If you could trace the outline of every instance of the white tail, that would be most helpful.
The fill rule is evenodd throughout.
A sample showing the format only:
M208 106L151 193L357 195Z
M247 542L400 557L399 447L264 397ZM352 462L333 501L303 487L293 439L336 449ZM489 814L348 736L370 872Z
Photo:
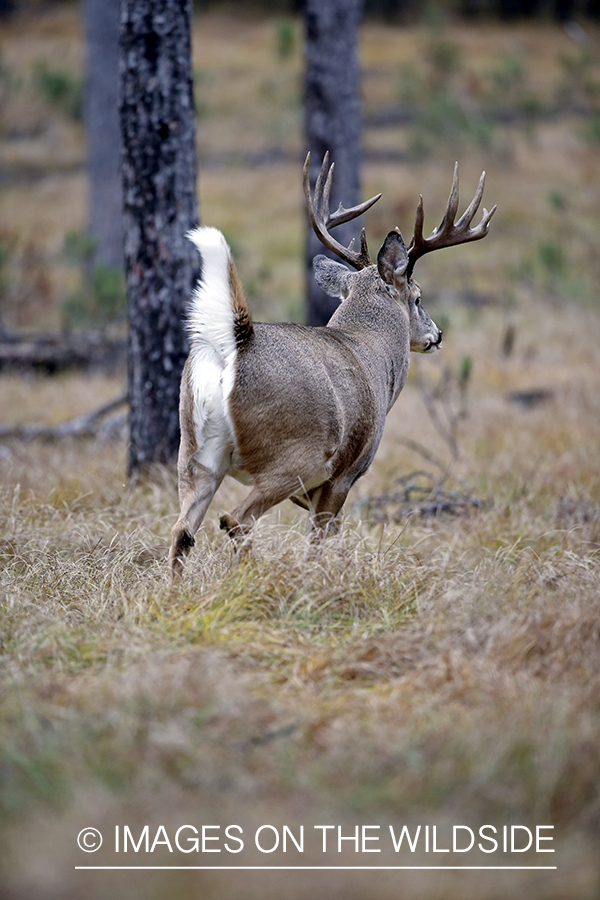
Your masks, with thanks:
M211 346L219 356L226 357L235 350L235 339L233 331L233 309L230 296L229 273L231 253L223 235L218 229L208 227L191 230L187 236L197 248L202 259L202 276L192 296L186 323L192 345L206 344Z
M246 500L221 520L221 526L237 542L267 509L287 498L309 510L308 532L315 542L331 531L352 484L367 470L380 443L386 416L406 382L411 351L432 352L441 346L442 333L421 305L421 288L411 277L415 262L425 252L485 237L495 206L474 230L469 227L482 198L484 175L471 205L455 226L458 199L458 169L442 223L427 240L422 237L423 212L421 199L416 214L415 235L407 249L398 229L388 234L374 264L370 261L364 229L358 250L338 244L328 230L365 212L381 195L351 209L328 213L333 169L326 154L313 196L308 186L308 156L304 169L304 183L310 220L321 241L358 271L354 272L322 255L314 259L315 278L325 291L343 300L325 328L313 328L286 323L253 323L229 248L220 232L211 228L199 228L189 233L202 258L202 276L192 299L188 320L191 350L182 375L180 405L181 440L178 468L181 513L174 527L169 560L174 575L181 574L182 564L215 493L226 473L253 486Z
M229 269L232 263L230 250L221 232L213 228L198 228L187 235L197 247L202 257L202 277L192 296L187 322L190 340L189 373L189 388L193 404L193 426L198 448L195 453L195 463L203 465L210 471L220 470L223 455L233 440L233 427L228 407L229 398L234 384L237 349L234 326L234 315L229 278Z

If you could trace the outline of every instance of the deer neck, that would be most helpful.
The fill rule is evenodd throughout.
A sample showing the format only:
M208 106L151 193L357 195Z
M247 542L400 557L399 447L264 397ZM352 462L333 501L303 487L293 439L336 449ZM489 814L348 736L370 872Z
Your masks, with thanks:
M397 398L407 379L410 362L410 326L408 312L401 300L395 299L386 292L378 290L357 297L352 295L343 301L330 320L327 327L335 330L357 357L362 366L368 370L371 379L377 381L382 396L386 396L386 405L388 411Z

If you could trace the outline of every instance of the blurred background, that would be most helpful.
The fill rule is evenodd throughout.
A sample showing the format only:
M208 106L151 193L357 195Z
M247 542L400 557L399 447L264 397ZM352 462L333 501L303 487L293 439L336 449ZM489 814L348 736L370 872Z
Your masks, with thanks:
M593 304L598 276L598 154L600 146L600 77L597 2L518 3L513 0L415 3L367 1L360 39L362 122L362 196L384 193L367 222L373 254L389 229L397 224L409 239L418 195L425 195L426 229L436 225L443 211L455 159L460 159L464 202L470 199L482 168L489 172L484 204L500 204L491 241L430 257L421 265L431 292L470 293L471 301L513 305L523 291L532 290L583 304ZM94 231L86 137L95 127L85 115L86 41L81 3L4 2L0 30L0 326L3 330L112 329L124 321L125 293L117 242ZM223 229L234 251L257 319L302 321L306 316L303 266L304 220L300 165L303 158L303 26L294 3L246 4L206 2L195 5L193 49L201 221ZM119 237L119 222L111 230Z
M103 4L5 0L0 5L0 579L0 729L1 895L17 900L91 897L316 897L505 900L596 900L599 891L600 655L598 560L600 541L600 20L597 0L567 2L367 0L358 40L360 71L360 199L384 193L365 219L371 255L396 224L409 241L419 194L423 194L427 235L444 214L455 161L459 160L462 212L486 169L485 207L499 204L485 241L429 255L417 265L425 306L444 331L444 353L412 359L409 381L390 415L375 463L349 496L342 533L312 570L303 561L304 515L283 505L260 521L255 558L236 564L217 521L247 490L225 482L210 508L181 586L172 588L164 562L178 503L172 469L150 482L127 485L125 281L120 260L119 165L94 156L109 125L91 113L86 85L116 74L114 58L85 38L102 35ZM235 256L255 320L308 319L302 165L306 149L304 99L305 27L298 3L201 2L193 9L193 64L200 220L224 231ZM553 824L556 836L558 872L383 875L325 873L256 873L100 874L83 878L75 836L85 826L231 822L380 823ZM89 418L102 405L107 419ZM102 223L98 210L115 209Z

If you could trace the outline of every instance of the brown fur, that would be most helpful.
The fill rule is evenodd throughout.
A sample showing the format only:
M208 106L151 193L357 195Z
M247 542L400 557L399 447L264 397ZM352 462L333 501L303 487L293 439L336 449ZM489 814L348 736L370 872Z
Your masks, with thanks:
M237 347L242 349L250 340L253 333L253 323L251 315L244 290L232 257L230 257L229 268L229 281L231 294L232 304L234 311L234 331Z
M221 526L238 542L265 511L288 497L309 510L308 532L314 544L336 527L336 518L353 483L367 470L377 451L387 414L406 382L411 351L430 352L441 345L441 332L420 304L421 290L407 272L411 254L397 230L389 233L374 264L370 264L364 240L359 254L339 250L342 257L360 270L355 272L321 255L314 259L315 277L326 292L343 300L325 328L312 328L287 323L253 324L233 261L229 262L229 279L237 348L234 384L228 399L228 412L234 429L214 472L199 464L193 431L194 414L187 370L182 381L181 423L182 435L179 463L181 513L174 527L170 558L173 574L181 572L181 562L217 488L226 473L247 477L253 486L246 500L221 520ZM318 206L323 222L315 215L307 186L307 161L304 181L313 222L322 240L329 226L321 196ZM338 214L355 217L365 205ZM322 169L320 192L327 193ZM450 237L457 242L458 225Z

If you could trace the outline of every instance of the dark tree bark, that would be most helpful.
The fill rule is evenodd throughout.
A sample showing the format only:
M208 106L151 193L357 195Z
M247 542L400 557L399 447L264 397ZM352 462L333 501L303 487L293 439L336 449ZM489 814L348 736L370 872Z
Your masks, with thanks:
M89 230L96 246L93 262L123 269L123 249L121 159L121 139L119 117L119 36L120 0L84 0L83 7L85 27L87 62L85 115L89 185Z
M360 124L359 67L357 55L358 28L362 11L362 0L304 0L304 17L306 34L305 81L304 91L306 144L311 153L310 180L313 189L325 151L330 150L330 160L336 163L330 209L336 209L341 200L346 208L360 202ZM307 222L306 259L307 322L312 325L325 325L340 302L329 297L316 285L312 272L312 259L318 253L326 252ZM346 246L354 236L358 245L361 223L359 219L336 228L335 238Z
M122 130L125 251L129 320L130 475L155 462L167 463L175 456L179 439L178 406L180 376L188 349L183 327L184 310L197 273L198 257L184 234L198 222L196 191L195 124L192 84L190 24L192 0L122 0L121 27L121 124Z
M585 6L585 14L593 18L600 19L600 0L588 0Z

